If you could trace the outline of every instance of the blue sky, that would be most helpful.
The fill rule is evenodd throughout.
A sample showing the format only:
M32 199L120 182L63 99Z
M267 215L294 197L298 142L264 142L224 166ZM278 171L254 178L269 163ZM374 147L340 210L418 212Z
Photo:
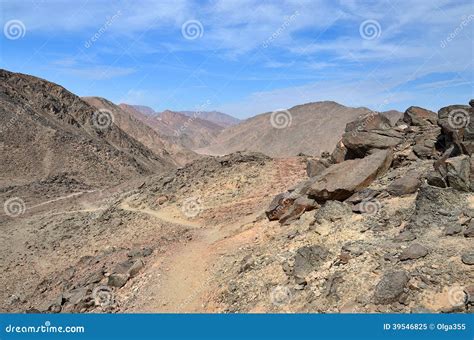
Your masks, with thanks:
M35 75L57 83L81 96L102 96L114 102L149 105L156 110L215 109L243 118L256 114L314 101L333 100L348 106L365 106L377 110L395 109L404 110L412 104L436 110L443 106L455 103L466 104L474 95L474 2L470 0L367 1L305 1L258 1L254 0L190 1L113 0L108 1L78 0L0 0L3 32L1 39L1 68Z

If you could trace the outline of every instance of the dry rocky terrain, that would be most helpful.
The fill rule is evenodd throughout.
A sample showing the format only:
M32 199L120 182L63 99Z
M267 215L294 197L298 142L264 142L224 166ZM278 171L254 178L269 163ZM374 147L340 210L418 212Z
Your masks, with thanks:
M140 131L131 126L136 116L126 115L124 109L102 99L87 99L94 107L57 85L33 77L1 71L2 135L0 199L4 210L0 217L0 294L0 312L82 313L91 312L303 312L336 313L345 312L472 313L474 294L474 173L472 155L474 140L474 103L444 107L438 113L410 106L402 115L392 112L380 114L360 108L345 118L337 136L315 156L296 155L274 158L258 152L236 152L223 156L203 156L179 167L171 151L166 154L167 144L154 145L160 136L139 124ZM97 131L90 119L101 106L118 117L105 131ZM316 151L320 143L303 139L310 131L306 129L286 142ZM299 115L298 109L291 109L295 121ZM47 173L41 166L50 164Z

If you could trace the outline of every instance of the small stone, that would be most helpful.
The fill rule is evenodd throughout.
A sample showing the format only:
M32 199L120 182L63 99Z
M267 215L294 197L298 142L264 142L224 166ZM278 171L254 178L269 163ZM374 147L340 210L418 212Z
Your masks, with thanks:
M407 284L409 280L408 275L403 271L393 271L385 273L380 281L375 288L375 292L374 296L376 304L386 304L394 302L398 300L403 293L404 289Z
M466 252L462 254L461 257L462 262L467 265L474 265L474 252Z
M470 223L466 228L464 232L464 236L470 238L474 237L474 220L470 222Z
M408 230L404 230L398 235L394 238L394 241L397 242L407 242L412 241L416 239L416 235L412 232Z
M428 254L428 250L423 246L417 243L414 243L404 250L402 252L399 257L399 260L403 261L408 260L416 259L424 257Z
M458 224L454 224L447 227L446 228L444 234L447 236L451 236L457 234L459 234L462 230L462 226Z
M111 274L108 279L108 285L114 287L120 288L124 286L128 280L129 278L129 274L113 273L115 274Z

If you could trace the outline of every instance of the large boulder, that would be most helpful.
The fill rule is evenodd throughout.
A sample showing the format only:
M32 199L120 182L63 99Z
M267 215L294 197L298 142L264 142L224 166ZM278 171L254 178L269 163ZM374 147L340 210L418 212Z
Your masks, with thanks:
M381 114L374 112L370 113L358 118L354 121L350 122L346 125L345 132L352 132L356 131L357 132L363 131L378 130L389 130L392 126L391 121L385 116Z
M405 111L403 119L408 125L418 126L431 125L437 125L437 114L434 112L420 107L412 106Z
M388 149L396 146L403 142L403 134L393 129L389 130L382 130L360 131L355 130L351 132L346 132L343 136L342 141L348 150L350 150L354 157L363 157L375 149Z
M341 163L335 164L328 168L320 175L309 180L306 192L310 197L318 201L337 200L344 200L350 197L353 193L361 190L367 187L376 178L387 171L391 164L392 158L392 150L380 150L364 158L360 159L347 160Z
M474 148L473 146L474 138L474 109L472 106L462 105L453 105L441 108L438 112L438 122L443 131L443 143L447 149L453 143L456 147L456 152L471 155Z
M392 122L386 117L384 115L373 112L345 125L346 127L345 132L342 137L342 143L348 151L347 152L345 159L350 159L363 157L369 154L374 150L392 148L403 142L403 134L392 127Z

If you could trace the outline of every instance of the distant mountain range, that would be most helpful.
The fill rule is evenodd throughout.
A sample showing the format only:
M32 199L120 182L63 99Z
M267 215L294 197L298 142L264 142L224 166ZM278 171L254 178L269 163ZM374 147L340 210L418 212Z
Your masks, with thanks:
M242 121L223 113L215 111L196 112L190 111L176 112L168 110L159 113L146 106L122 104L118 105L99 97L80 98L60 86L36 77L2 70L0 89L1 137L0 182L19 182L45 178L63 173L68 173L86 183L95 184L120 182L122 178L166 171L183 165L204 155L221 155L239 151L256 151L275 157L293 156L298 154L317 155L324 151L331 151L344 131L346 124L372 111L366 108L350 108L331 101L304 104L279 112L269 112ZM401 114L396 110L382 113L395 122ZM20 147L29 144L28 148Z

